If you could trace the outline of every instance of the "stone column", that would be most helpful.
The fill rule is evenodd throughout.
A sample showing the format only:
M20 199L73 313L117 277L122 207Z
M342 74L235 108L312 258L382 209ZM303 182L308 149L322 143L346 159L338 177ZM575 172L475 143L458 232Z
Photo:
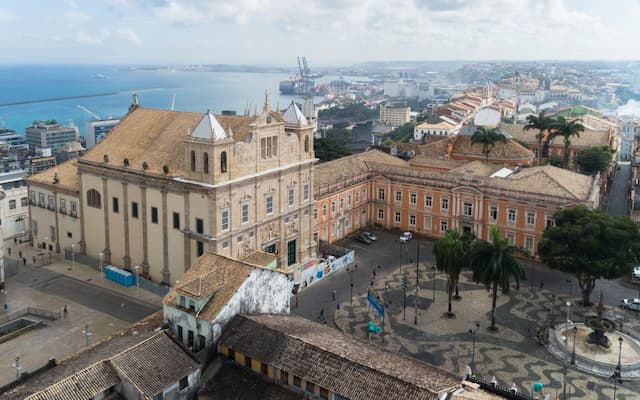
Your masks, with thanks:
M80 220L81 235L79 244L80 246L80 253L86 256L85 224L87 222L84 216L84 193L83 186L82 173L78 171L79 192L78 217Z
M128 200L128 183L123 181L122 183L123 197L123 202L124 224L124 246L125 254L123 258L124 266L127 270L131 268L130 245L130 230L129 223Z
M146 186L144 183L140 186L141 190L141 207L142 227L142 231L143 257L143 261L141 265L143 269L143 275L148 276L149 274L149 267L150 269L148 258L148 232L147 209L147 205Z
M58 202L58 194L55 190L53 193L54 197L54 210L53 210L55 217L55 223L56 235L55 240L56 244L55 245L55 249L56 253L60 254L60 244L59 223L59 218L58 211L59 213Z
M162 283L170 285L170 274L168 262L168 245L169 247L168 239L167 204L167 191L165 187L161 188L162 206L162 226L163 248L163 256Z
M109 221L108 181L107 177L102 177L103 187L103 195L104 199L103 203L104 227L105 242L104 243L105 246L104 251L104 260L106 264L111 264L110 240Z
M183 194L184 202L184 223L183 228L186 232L190 230L190 200L189 191L185 191ZM190 267L191 263L191 241L188 234L184 233L184 269L185 273Z

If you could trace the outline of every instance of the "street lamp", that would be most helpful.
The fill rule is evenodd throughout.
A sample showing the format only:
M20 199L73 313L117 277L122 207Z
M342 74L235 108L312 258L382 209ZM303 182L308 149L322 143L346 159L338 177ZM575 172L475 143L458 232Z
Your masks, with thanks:
M89 325L87 324L86 323L85 328L82 332L86 339L86 345L88 348L89 344L89 338L92 334L92 333L89 328Z
M436 285L436 280L435 282L436 276L436 267L434 264L431 268L432 274L433 272L433 296L432 303L435 304Z
M623 341L623 337L619 337L618 342L619 340L619 350L618 363L614 372L614 373L611 378L614 380L614 387L613 400L615 400L617 391L617 385L618 383L622 383L621 374L621 350Z
M20 364L20 356L16 356L12 365L12 367L16 369L16 380L19 379L20 375L20 371L22 368L22 366Z
M350 269L348 266L346 269L350 276L350 304L352 304L353 300L353 285L354 287L353 280L353 274L358 267L358 266L359 265L355 264L353 269Z
M566 282L568 286L568 290L569 300L572 296L572 280L570 279L566 279L565 283Z
M575 357L576 339L578 329L577 326L574 326L573 329L574 340L573 341L573 347L571 361L571 365L575 365Z
M571 307L571 302L567 300L566 304L567 310L567 316L565 322L565 355L563 375L563 394L562 399L566 400L566 378L568 366L568 336L569 332L568 327L570 307Z
M103 279L103 275L104 265L103 266L104 260L104 252L100 252L99 254L100 260L99 270L101 278L102 279Z
M136 296L139 297L139 269L140 267L141 266L137 265L133 268L135 269L136 277Z
M75 265L75 244L71 244L72 254L72 271L74 271Z
M479 330L480 325L477 321L474 328L476 329L469 329L469 333L473 334L472 335L472 358L470 366L471 366L471 370L474 371L475 369L475 344L477 331Z

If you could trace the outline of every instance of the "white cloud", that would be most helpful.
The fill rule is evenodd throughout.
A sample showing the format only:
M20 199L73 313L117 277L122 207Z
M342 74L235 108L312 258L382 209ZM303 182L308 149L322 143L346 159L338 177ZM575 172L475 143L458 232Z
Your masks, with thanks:
M93 46L97 45L101 45L103 44L103 40L99 38L98 37L82 31L80 31L76 33L75 38L76 42L80 43L81 44Z
M12 12L8 10L4 9L0 9L0 22L12 22L16 20L17 20L17 16Z
M140 38L133 30L129 29L121 29L116 32L116 37L123 41L127 42L132 45L136 46L140 46L142 45L142 41Z
M74 22L82 22L90 20L91 18L88 14L75 10L67 12L64 15L67 20Z

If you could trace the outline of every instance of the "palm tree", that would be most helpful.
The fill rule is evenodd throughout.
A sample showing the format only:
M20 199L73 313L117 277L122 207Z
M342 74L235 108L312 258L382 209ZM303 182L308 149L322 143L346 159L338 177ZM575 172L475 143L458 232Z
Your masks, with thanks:
M526 275L514 257L514 252L519 251L515 246L511 245L507 239L502 238L499 230L495 226L491 226L489 232L490 242L482 240L477 240L471 245L470 260L474 281L485 284L489 290L490 287L492 291L491 329L496 331L495 322L495 312L498 288L499 286L503 294L509 293L510 279L512 276L519 287L520 280L526 279Z
M458 231L448 230L445 235L434 243L433 250L436 260L437 268L447 274L448 311L447 314L449 317L453 317L452 306L452 297L458 282L461 271L468 266L469 260L469 248L468 243Z
M545 112L543 109L537 116L533 115L529 115L526 120L527 122L524 128L525 131L532 130L537 130L539 131L536 137L538 140L538 165L541 165L542 161L542 142L544 138L544 132L552 129L555 122L553 118L545 116Z
M581 124L581 120L577 119L573 120L569 120L559 115L554 123L552 136L550 140L558 136L562 136L564 140L563 165L563 168L567 169L569 164L571 139L573 137L579 137L581 132L585 131L585 127Z
M472 134L471 141L473 145L479 143L483 145L483 154L485 154L485 162L488 162L489 153L492 147L498 142L506 143L507 141L506 137L502 134L499 128L478 127L476 131Z

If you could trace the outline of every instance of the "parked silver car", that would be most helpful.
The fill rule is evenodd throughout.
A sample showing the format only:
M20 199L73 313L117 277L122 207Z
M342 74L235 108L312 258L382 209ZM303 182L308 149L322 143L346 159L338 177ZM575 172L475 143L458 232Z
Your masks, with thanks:
M640 311L640 299L634 298L636 299L622 299L621 301L622 305L621 306L625 309L636 311Z

